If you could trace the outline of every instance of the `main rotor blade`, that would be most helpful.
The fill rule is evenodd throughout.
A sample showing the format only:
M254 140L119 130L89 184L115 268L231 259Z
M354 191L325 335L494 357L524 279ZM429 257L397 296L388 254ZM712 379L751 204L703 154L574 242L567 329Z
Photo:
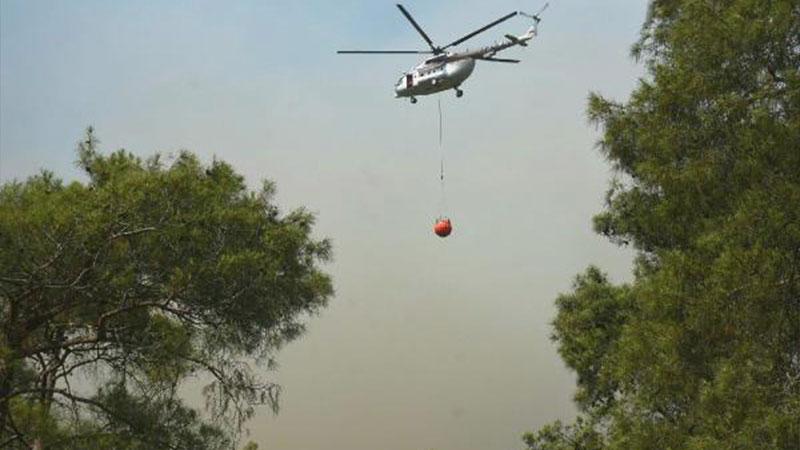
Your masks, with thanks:
M434 45L432 41L413 18L410 14L401 4L395 5L399 8L402 13L418 32L428 44L433 52L437 54L438 50Z
M506 15L483 27L441 48L443 50L459 44L499 24L517 15L519 13L515 11Z
M336 52L339 54L430 54L433 52L429 50L422 51L414 50L349 50L341 50Z
M497 58L489 57L486 57L482 58L477 58L475 59L492 62L515 63L519 63L520 61L521 60L513 59Z

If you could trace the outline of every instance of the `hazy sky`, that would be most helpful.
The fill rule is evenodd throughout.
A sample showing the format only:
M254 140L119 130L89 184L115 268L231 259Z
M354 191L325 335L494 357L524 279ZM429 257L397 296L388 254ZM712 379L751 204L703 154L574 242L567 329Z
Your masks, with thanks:
M551 0L537 39L526 49L512 49L502 56L523 59L519 65L479 63L458 100L451 91L443 94L448 210L456 231L446 241L435 238L430 229L440 206L436 97L421 97L417 105L393 98L392 85L402 72L418 62L416 56L336 56L336 48L424 48L424 43L390 2L378 1L184 1L0 1L0 181L23 178L47 167L68 180L77 177L74 146L87 125L94 125L106 151L123 147L139 155L190 149L209 162L214 155L233 164L255 187L263 177L278 182L280 204L287 209L305 205L318 214L317 235L333 238L336 259L328 267L338 292L328 308L308 321L308 333L281 352L279 371L268 375L285 387L279 416L263 411L250 424L251 438L268 450L423 450L509 450L522 447L519 435L553 420L573 417L574 378L558 357L549 337L556 294L568 290L573 276L591 263L600 265L617 281L629 280L631 255L591 233L591 216L600 210L611 172L594 145L599 133L585 121L586 97L591 90L624 100L643 71L628 56L645 14L646 2L630 0L597 1ZM541 3L517 0L420 2L408 0L404 3L433 39L442 45L513 10L537 11ZM467 43L473 47L526 31L527 19L515 18Z

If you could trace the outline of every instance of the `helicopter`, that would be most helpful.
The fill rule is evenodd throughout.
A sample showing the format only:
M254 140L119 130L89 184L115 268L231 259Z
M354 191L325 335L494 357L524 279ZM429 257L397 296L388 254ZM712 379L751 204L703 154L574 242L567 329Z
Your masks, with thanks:
M494 57L499 52L515 46L526 46L537 34L541 13L548 7L547 3L535 14L529 14L519 11L512 12L444 46L436 46L403 5L397 4L398 8L429 46L431 50L338 50L338 54L433 54L402 75L395 85L395 98L409 97L411 104L417 103L417 96L429 95L454 88L457 97L464 96L460 86L472 73L477 61L508 63L519 63L520 60ZM517 15L533 19L534 23L525 34L518 36L505 34L506 41L477 49L458 52L448 50L501 23Z

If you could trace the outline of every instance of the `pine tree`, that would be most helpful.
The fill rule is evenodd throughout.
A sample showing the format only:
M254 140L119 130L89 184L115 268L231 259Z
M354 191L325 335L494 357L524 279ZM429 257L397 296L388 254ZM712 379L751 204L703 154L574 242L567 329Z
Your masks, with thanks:
M633 283L614 287L596 267L577 277L573 292L559 296L553 337L565 362L578 374L579 420L574 425L552 424L525 438L528 449L800 449L800 168L800 3L789 0L654 0L633 53L645 63L648 71L626 103L613 102L594 94L589 97L589 117L604 129L600 147L616 171L605 211L594 218L595 230L613 241L637 249Z
M79 163L89 181L65 184L47 171L24 182L7 182L0 191L0 445L28 448L37 440L44 448L153 448L230 449L237 431L259 403L277 408L278 386L258 377L248 362L271 363L277 349L303 332L302 317L323 307L332 292L329 278L319 270L318 263L330 257L329 241L311 239L313 216L301 209L283 215L273 203L274 185L266 182L260 191L249 191L242 177L221 160L204 167L192 154L183 151L168 165L157 156L144 161L123 150L104 157L98 151L91 129L79 148ZM185 380L199 375L210 381L204 390L213 425L204 422L202 415L182 403L177 392ZM74 382L92 373L90 384Z

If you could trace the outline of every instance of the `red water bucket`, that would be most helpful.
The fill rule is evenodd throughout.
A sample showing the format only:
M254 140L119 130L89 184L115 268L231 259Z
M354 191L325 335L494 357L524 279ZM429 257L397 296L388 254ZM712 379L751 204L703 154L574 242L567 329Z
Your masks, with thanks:
M450 219L446 218L439 218L433 228L436 235L442 238L446 237L450 235L452 231L452 225Z

